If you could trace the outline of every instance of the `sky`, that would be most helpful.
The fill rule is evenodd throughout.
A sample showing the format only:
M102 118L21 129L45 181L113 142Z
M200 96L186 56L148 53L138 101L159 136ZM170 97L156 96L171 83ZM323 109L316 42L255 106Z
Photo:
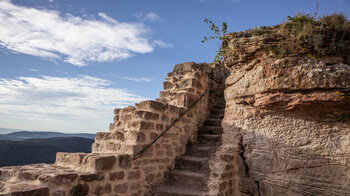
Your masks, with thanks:
M219 25L223 22L228 22L228 32L240 31L261 26L275 25L285 21L288 16L303 12L315 12L316 0L163 0L0 0L0 128L43 131L56 131L70 133L93 133L108 130L109 125L113 120L113 109L128 106L140 101L157 98L167 73L172 71L174 65L185 62L211 62L220 44L217 40L201 43L202 37L212 35L207 25L202 21L207 18ZM320 0L319 16L342 11L346 16L350 16L350 0ZM5 133L4 129L0 129L0 134Z

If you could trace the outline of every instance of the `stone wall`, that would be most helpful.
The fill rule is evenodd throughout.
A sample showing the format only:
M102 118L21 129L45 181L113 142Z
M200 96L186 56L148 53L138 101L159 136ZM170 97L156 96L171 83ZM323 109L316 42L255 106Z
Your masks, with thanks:
M344 58L336 57L329 57L316 60L310 59L304 55L296 55L279 58L267 51L268 47L277 43L279 38L272 34L267 33L255 36L248 32L228 34L226 43L229 48L225 63L231 74L226 80L225 98L226 102L225 116L223 122L224 131L223 136L223 145L218 151L210 166L216 172L211 175L212 185L219 181L221 186L211 186L211 192L226 195L333 195L350 195L350 96L350 66L344 63Z
M160 94L160 98L154 101L146 101L121 109L115 109L114 114L114 121L110 126L109 132L96 133L95 142L92 147L92 153L57 153L56 164L37 164L24 166L0 168L0 195L44 195L65 196L72 195L76 196L85 195L144 195L152 184L159 181L163 178L164 172L174 167L175 157L183 154L187 143L196 141L197 129L207 117L209 105L216 98L215 93L219 93L219 88L224 88L216 80L222 79L225 73L220 65L208 64L183 63L175 66L174 71L168 74L168 77L164 83L164 90ZM149 144L193 104L196 100L199 100L181 119L140 156L136 159L135 155L142 149Z

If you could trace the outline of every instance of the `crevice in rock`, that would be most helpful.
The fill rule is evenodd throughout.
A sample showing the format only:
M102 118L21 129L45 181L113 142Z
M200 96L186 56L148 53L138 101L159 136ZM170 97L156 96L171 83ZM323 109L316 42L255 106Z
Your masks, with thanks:
M225 85L225 89L229 88L230 86L234 85L242 79L245 75L243 73L242 76L241 76L235 81L230 84Z
M238 96L231 98L230 100L234 99L247 98L254 97L255 95L256 94L263 94L274 93L278 93L282 92L287 94L290 93L299 93L306 94L320 91L321 92L325 92L338 91L343 93L347 95L350 94L350 92L348 89L344 88L315 88L311 89L276 89L260 92L256 92L258 93L253 94ZM227 89L227 85L225 88Z
M259 181L255 181L255 182L257 185L258 196L262 195L260 193L260 185Z
M239 144L240 149L239 156L241 157L243 165L244 165L245 169L245 173L246 177L249 177L249 168L246 162L246 160L244 156L245 150L243 143L243 137L241 133L238 135L240 135L240 139Z

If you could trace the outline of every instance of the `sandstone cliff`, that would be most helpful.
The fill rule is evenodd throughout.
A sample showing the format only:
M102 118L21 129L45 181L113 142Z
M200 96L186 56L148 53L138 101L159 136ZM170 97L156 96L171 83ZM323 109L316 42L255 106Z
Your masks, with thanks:
M279 57L269 51L269 46L277 45L281 37L277 34L271 33L274 28L263 28L263 32L256 35L250 31L228 34L225 44L228 48L225 58L225 65L229 70L230 74L226 80L225 94L226 108L223 123L224 130L222 147L217 153L217 158L212 161L212 168L217 168L216 175L212 175L213 182L218 177L222 182L219 187L213 186L212 189L222 193L228 189L228 183L233 184L236 195L350 195L350 66L344 63L344 57L332 57L313 59L303 54L296 54ZM216 160L224 160L227 164L218 164ZM234 171L232 177L224 177L231 173L229 168Z

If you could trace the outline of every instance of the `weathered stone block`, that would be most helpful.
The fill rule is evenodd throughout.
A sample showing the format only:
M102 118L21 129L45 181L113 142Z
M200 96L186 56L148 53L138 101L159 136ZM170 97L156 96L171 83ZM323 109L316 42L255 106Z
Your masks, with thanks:
M145 166L149 164L149 160L148 159L144 159L141 158L134 160L134 165L139 166L140 165Z
M106 184L105 187L105 193L111 193L112 188L111 184Z
M192 120L188 118L183 118L182 117L181 122L187 124L192 122Z
M141 121L140 124L140 129L143 130L153 130L154 128L154 123L152 122Z
M175 75L184 75L187 73L192 73L200 71L204 73L211 73L211 69L209 65L206 63L198 63L190 62L186 62L184 63L178 64L174 66L173 72L169 73L168 76L169 77Z
M0 181L0 192L5 191L3 189L5 185L5 183Z
M169 132L169 131L165 133L164 133L163 137L166 138L174 138L179 134L177 133Z
M115 193L126 193L128 190L129 183L123 183L125 184L121 184L115 185L114 190Z
M143 172L146 174L148 174L156 170L157 169L153 166L150 166L142 168Z
M15 184L11 186L10 185L9 190L12 196L48 196L49 194L49 190L47 187L43 187L35 185L27 184Z
M142 196L142 192L140 191L136 192L138 193L132 193L131 196Z
M156 153L158 157L162 157L165 153L165 151L163 150L158 150L157 148Z
M75 186L71 189L70 194L70 196L85 196L89 194L89 186L86 184L79 184Z
M148 111L157 111L161 112L167 109L167 104L165 104L163 103L150 100L145 101L141 102L135 106L139 109L140 109Z
M126 107L120 110L119 114L123 114L124 115L131 112L136 110L136 107L132 106L127 106L129 107Z
M169 119L169 117L165 115L162 115L161 117L161 121L167 123L168 123Z
M80 177L81 180L84 181L99 181L104 179L104 175L102 174L81 174Z
M114 133L115 134L115 138L121 141L125 141L125 138L124 133L123 133L119 131Z
M114 113L115 115L119 113L121 109L114 109Z
M119 167L126 169L131 167L131 159L130 155L119 155Z
M103 140L110 139L110 137L111 133L105 132L97 132L95 136L95 140Z
M121 145L119 143L109 142L106 144L106 149L112 151L116 151L120 149L121 147Z
M101 185L96 187L94 193L97 195L102 195L106 194L111 193L111 184L107 184L105 185Z
M119 119L119 115L115 115L113 119L113 121L115 124L118 120L119 122L120 117Z
M120 120L118 121L124 122L124 123L131 120L132 119L132 115L130 114L123 114L125 115L121 115L119 118Z
M182 112L180 108L176 106L170 105L169 106L169 112L173 115L177 116L181 113L179 112Z
M151 132L149 135L150 140L153 140L159 135L155 132Z
M36 180L38 177L40 173L41 172L39 172L36 170L28 170L30 171L26 171L20 172L20 174L19 175L25 179L30 180Z
M149 174L145 177L145 181L152 182L154 179L155 175L153 174Z
M133 148L133 154L135 155L137 154L147 146L145 145L134 145ZM152 156L153 154L153 146L150 146L150 147L145 150L147 151L144 151L143 156Z
M146 111L136 111L135 114L140 118L147 120L158 120L159 118L159 114Z
M114 168L114 167L116 163L116 157L114 156L101 156L99 157L94 157L95 159L95 169L98 171L102 171L109 170L113 168Z
M57 190L53 192L53 196L66 196L66 195L65 191L61 190Z
M137 190L141 188L141 184L139 183L131 183L129 188L131 189L129 190Z
M88 153L71 153L59 152L57 153L56 154L56 164L62 166L71 166L76 167L80 166L82 161L87 154Z
M140 142L144 142L146 138L145 134L141 132L138 132L137 135L137 141Z
M116 127L115 128L115 123L110 123L109 128L110 131L114 130Z
M58 173L60 174L55 174L53 178L52 179L55 184L68 184L74 181L78 176L78 174L76 173Z
M128 174L128 180L135 180L140 179L141 175L141 174L140 170L135 170L133 171L129 171Z
M173 88L175 86L172 82L166 81L164 82L163 83L163 89L166 90Z
M120 171L118 172L114 172L109 174L110 178L111 181L122 180L124 179L124 171Z
M161 131L165 128L164 127L163 124L158 124L160 123L156 124L156 130Z

